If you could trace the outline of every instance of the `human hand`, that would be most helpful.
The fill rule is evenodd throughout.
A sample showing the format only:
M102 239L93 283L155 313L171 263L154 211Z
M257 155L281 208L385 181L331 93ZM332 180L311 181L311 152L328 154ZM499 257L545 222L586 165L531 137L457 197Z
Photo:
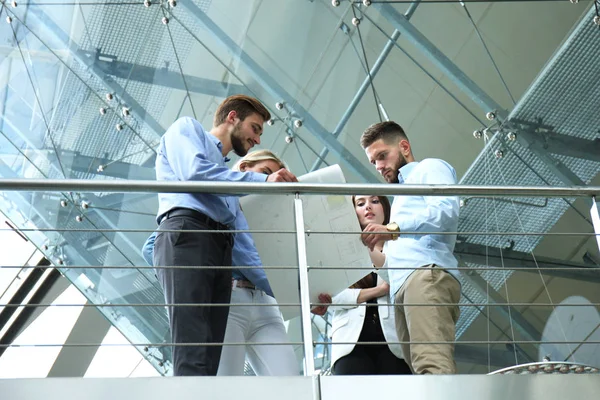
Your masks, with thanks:
M321 303L325 303L325 305L317 306L311 309L311 313L312 313L316 315L322 316L326 313L329 306L332 302L332 299L330 295L322 293L318 297L319 302Z
M385 225L370 223L363 229L363 234L361 235L361 239L364 245L368 247L372 252L374 249L376 244L382 240L387 241L392 239L392 233L372 233L375 232L387 232L387 228Z
M387 282L383 281L382 283L377 286L379 288L380 292L380 297L388 294L390 290L390 286Z
M273 173L268 176L266 182L298 182L296 176L291 173L291 172L284 168L282 168L277 171Z

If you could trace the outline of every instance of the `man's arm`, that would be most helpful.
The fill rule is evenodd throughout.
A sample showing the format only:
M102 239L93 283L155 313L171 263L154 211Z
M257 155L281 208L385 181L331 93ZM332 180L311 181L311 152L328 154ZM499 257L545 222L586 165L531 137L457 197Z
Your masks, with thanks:
M347 309L356 308L358 305L373 299L386 295L389 291L389 285L387 282L383 282L376 287L368 288L349 288L344 290L332 298L332 306L338 307L342 309Z
M256 268L244 268L239 270L249 281L269 295L274 297L273 293L264 270L262 267L262 262L258 253L251 234L247 232L241 233L235 233L234 244L232 252L232 265L244 267L252 266ZM235 230L248 230L249 228L245 217L240 207L238 207L235 222Z
M142 255L144 259L148 264L149 266L153 266L153 253L157 232L153 232L148 238L144 244L142 250Z
M207 136L210 133L204 133L199 124L191 118L187 117L178 120L170 127L162 138L163 144L162 148L171 169L179 181L219 181L242 182L266 182L267 175L253 172L242 172L232 171L225 166L221 166L210 160L207 156L209 148L212 144Z
M425 206L403 210L405 216L397 221L390 221L398 224L400 236L404 232L413 232L417 231L428 232L444 232L457 229L459 210L459 199L455 196L422 196ZM456 175L454 169L444 161L435 159L426 159L419 164L420 180L411 183L432 185L437 184L456 184ZM365 228L361 237L362 241L372 252L377 242L381 240L392 240L392 235L384 233L387 229L385 225L370 223Z

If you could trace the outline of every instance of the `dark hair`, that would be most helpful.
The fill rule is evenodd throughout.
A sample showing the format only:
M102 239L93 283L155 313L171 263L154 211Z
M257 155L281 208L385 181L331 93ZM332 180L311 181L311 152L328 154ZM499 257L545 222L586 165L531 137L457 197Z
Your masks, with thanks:
M390 144L394 142L398 142L401 140L408 140L408 138L402 127L394 121L389 121L385 122L377 123L368 127L361 136L360 141L362 148L365 149L378 140L383 139L385 143Z
M391 205L387 197L385 196L376 196L379 200L383 208L384 214L384 219L383 224L385 225L389 223L391 215ZM356 205L356 195L352 195L352 202L355 207Z
M237 116L242 122L247 117L255 113L262 117L265 122L271 119L271 115L265 106L260 101L255 98L244 95L235 95L228 97L220 104L215 113L214 121L214 125L218 126L224 123L230 111L237 111Z
M353 284L349 288L358 289L369 288L375 286L374 278L373 274L369 274ZM391 210L391 206L389 201L386 196L377 196L383 208L384 214L384 218L383 225L388 224L390 220ZM356 195L353 195L352 198L353 205L356 206Z

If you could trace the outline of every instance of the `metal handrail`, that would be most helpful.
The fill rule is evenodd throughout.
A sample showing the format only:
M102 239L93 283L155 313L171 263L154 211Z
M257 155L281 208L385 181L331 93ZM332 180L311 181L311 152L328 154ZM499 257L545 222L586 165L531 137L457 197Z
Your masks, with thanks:
M67 191L129 193L133 192L158 193L208 193L231 194L312 194L347 195L416 195L439 196L502 196L525 197L585 197L600 196L600 186L555 187L545 186L491 186L469 185L424 185L356 184L291 183L212 182L182 181L111 180L39 179L0 179L0 191L41 191L56 192Z

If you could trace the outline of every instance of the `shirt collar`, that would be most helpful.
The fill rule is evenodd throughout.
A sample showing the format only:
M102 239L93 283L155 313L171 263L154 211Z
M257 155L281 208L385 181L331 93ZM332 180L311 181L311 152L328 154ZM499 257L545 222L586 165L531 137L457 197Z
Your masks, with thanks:
M414 168L418 163L416 160L405 165L398 170L399 174L398 175L398 180L400 184L404 183Z
M223 145L220 140L209 132L208 134L209 138L216 146L221 153L222 153ZM229 162L230 160L229 158L225 156L223 159L225 163Z

